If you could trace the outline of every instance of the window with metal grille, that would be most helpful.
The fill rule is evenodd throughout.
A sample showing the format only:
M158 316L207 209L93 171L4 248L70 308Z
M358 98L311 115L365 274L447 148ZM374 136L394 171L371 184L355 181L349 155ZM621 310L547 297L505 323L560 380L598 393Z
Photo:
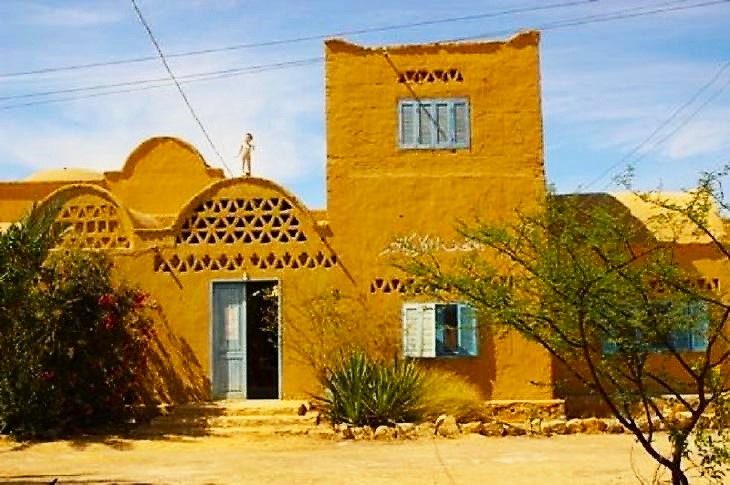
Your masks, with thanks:
M418 100L414 99L403 99L399 101L398 109L399 119L399 144L400 148L441 149L469 148L470 138L469 106L467 98L456 98L434 99L423 98Z

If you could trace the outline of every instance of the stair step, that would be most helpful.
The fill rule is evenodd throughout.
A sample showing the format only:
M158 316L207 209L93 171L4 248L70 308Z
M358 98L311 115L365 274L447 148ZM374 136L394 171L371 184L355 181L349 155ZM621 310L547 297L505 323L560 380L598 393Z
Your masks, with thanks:
M267 436L302 435L322 429L327 425L316 426L317 413L313 411L307 412L308 403L304 401L284 401L272 400L268 401L252 400L235 401L231 400L170 406L164 409L164 414L153 419L149 425L138 428L134 433L140 436L176 435L189 436L231 436L238 435ZM299 414L305 410L304 416Z
M245 427L218 427L181 425L174 423L169 423L162 425L153 425L136 429L133 434L141 437L148 436L173 435L190 436L237 436L241 435L264 436L281 436L304 435L321 429L330 428L326 425L317 426L313 424L281 425L265 425Z
M202 403L192 403L175 406L170 408L170 413L179 416L247 416L256 415L263 416L286 415L298 416L303 405L307 409L309 404L304 401L260 400L227 400Z
M305 424L307 425L316 423L316 416L312 414L303 416L293 415L229 415L207 416L179 416L175 414L155 418L152 422L152 426L163 425L184 425L197 426L220 427L226 428L235 427L247 427L267 425L292 425Z

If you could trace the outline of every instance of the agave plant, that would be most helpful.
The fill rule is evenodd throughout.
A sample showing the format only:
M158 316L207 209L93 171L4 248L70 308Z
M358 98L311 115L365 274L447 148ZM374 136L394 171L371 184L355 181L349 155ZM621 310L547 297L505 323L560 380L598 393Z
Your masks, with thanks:
M336 366L323 372L320 378L324 393L316 399L321 403L325 416L333 423L347 423L358 426L368 425L373 426L418 420L422 412L423 375L413 362L396 361L390 364L370 360L366 354L361 352L355 352L342 358Z

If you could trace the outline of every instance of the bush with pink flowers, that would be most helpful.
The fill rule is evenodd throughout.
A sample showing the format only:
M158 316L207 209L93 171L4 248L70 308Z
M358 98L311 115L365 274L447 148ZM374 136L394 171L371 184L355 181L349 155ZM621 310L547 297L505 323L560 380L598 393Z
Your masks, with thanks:
M0 433L11 433L18 436L52 436L121 422L127 418L131 405L138 402L146 373L147 359L154 330L146 311L150 298L144 293L111 278L112 264L102 253L81 250L51 251L60 235L48 215L28 219L13 226L0 236L0 385Z

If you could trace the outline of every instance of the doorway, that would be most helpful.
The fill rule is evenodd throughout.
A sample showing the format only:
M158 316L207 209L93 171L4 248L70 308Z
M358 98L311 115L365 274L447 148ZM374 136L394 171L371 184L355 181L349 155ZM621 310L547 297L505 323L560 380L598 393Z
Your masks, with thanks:
M264 399L278 399L280 394L279 308L278 287L277 281L248 281L246 282L214 282L212 290L213 311L212 348L212 378L214 398Z

